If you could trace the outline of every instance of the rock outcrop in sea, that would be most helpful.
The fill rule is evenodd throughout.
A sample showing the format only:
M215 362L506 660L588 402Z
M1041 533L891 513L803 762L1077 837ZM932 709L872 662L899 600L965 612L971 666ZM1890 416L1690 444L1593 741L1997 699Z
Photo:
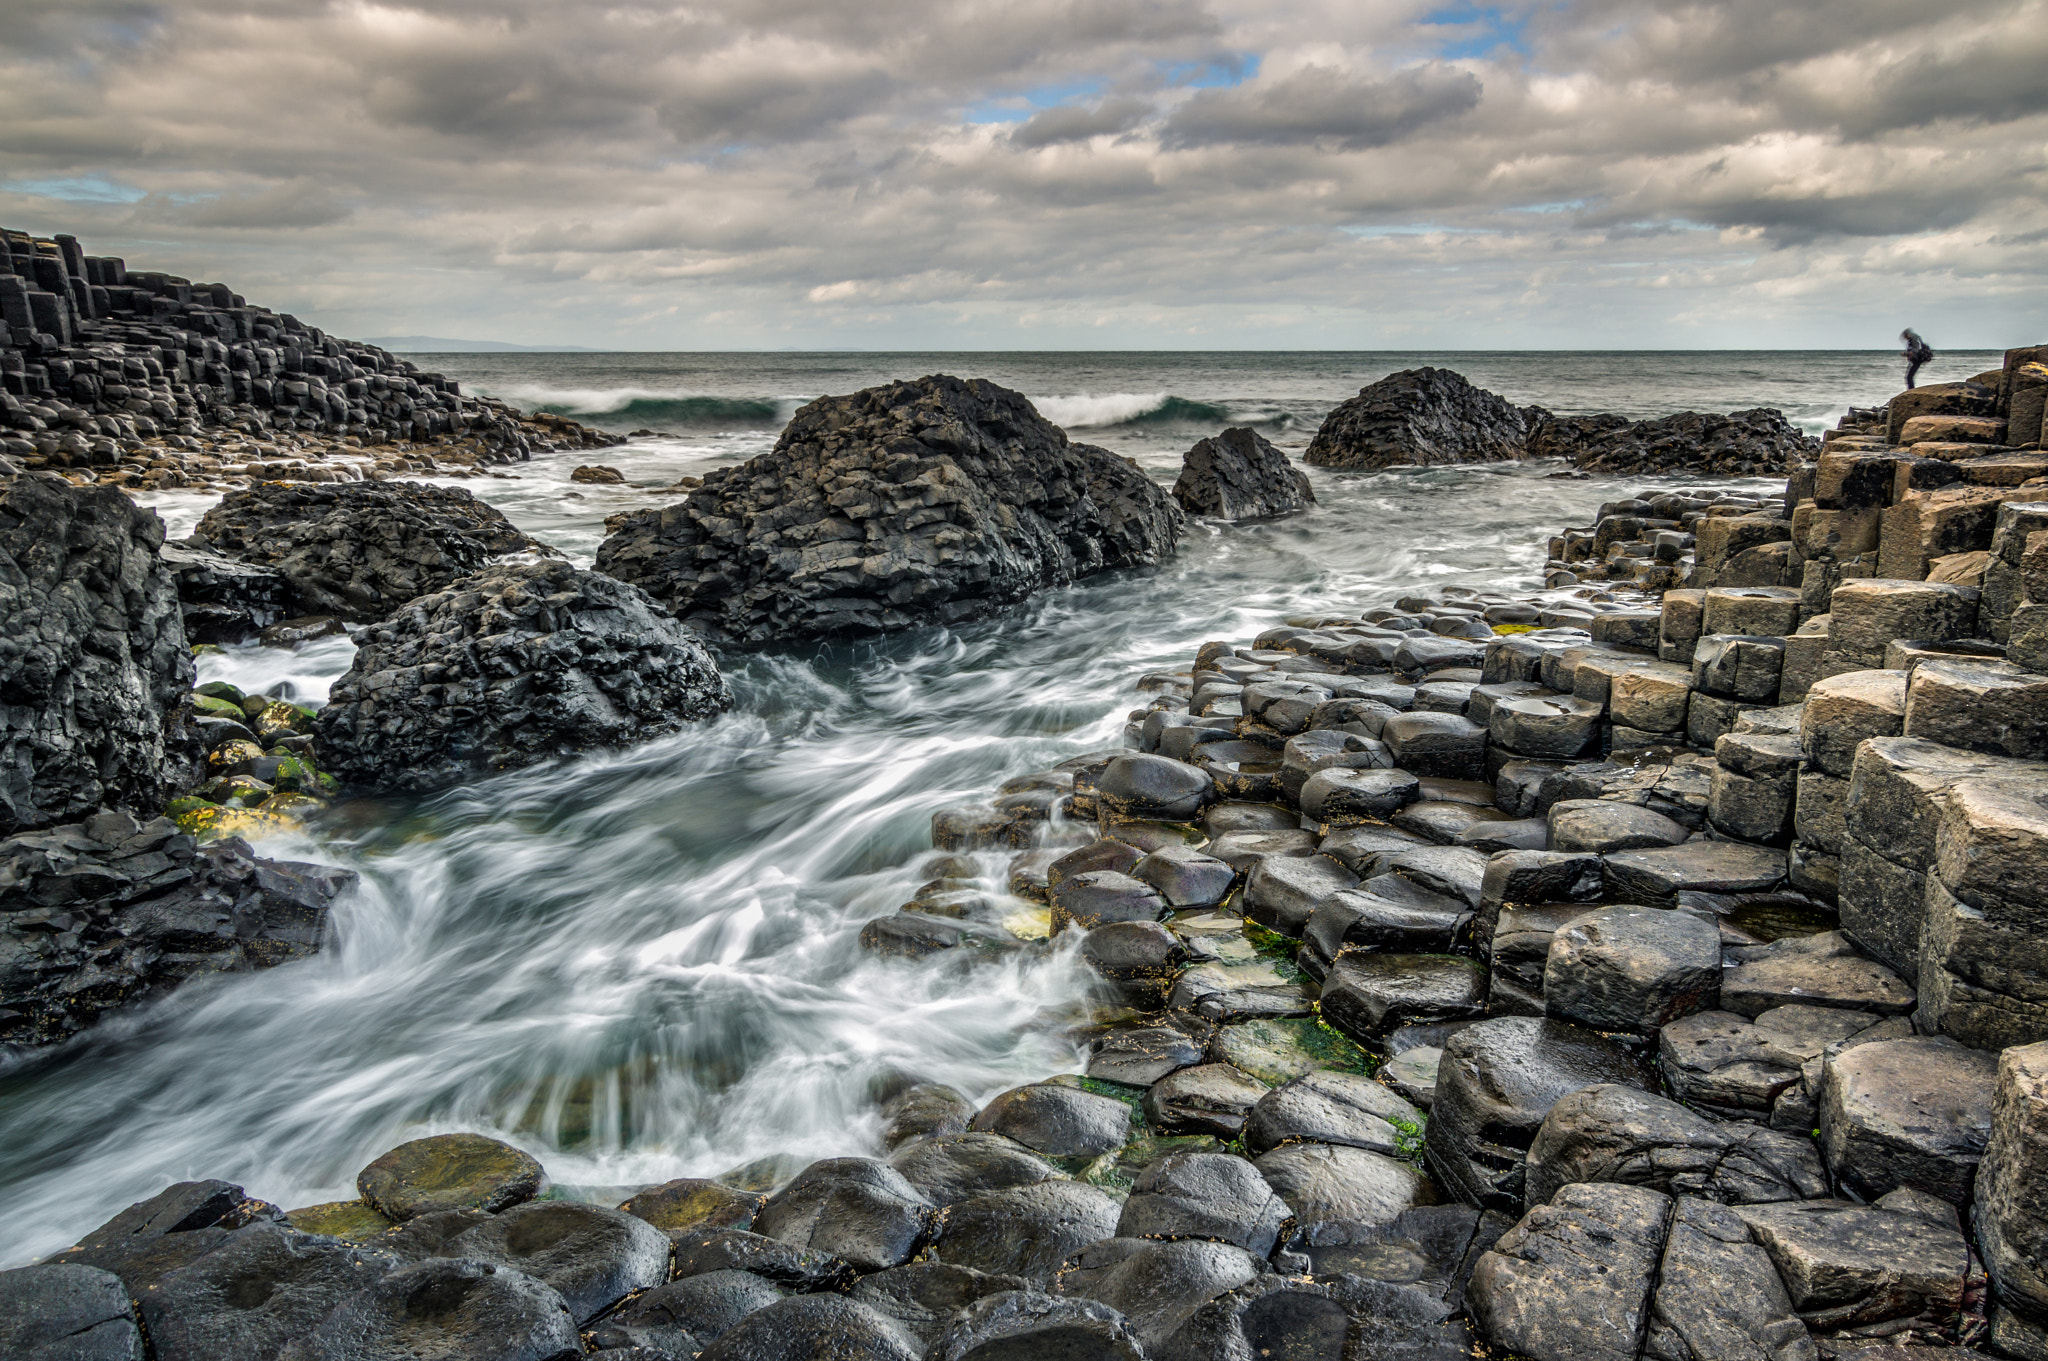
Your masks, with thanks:
M592 749L616 748L647 740L731 707L729 687L697 638L635 586L558 561L500 564L416 599L357 636L358 650L350 669L333 687L315 730L324 770L351 784L380 790L421 791Z
M1445 369L1426 367L1394 373L1370 385L1331 411L1310 443L1303 460L1311 465L1354 469L1500 461L1524 458L1532 431L1546 414L1535 408L1523 409Z
M266 483L227 495L200 520L193 539L244 564L270 569L285 580L291 612L360 622L381 619L411 601L482 569L494 558L516 553L553 552L512 526L500 511L462 489L414 483L365 482L317 485Z
M157 554L165 536L161 520L113 489L78 490L49 475L16 475L0 459L0 835L77 818L106 806L153 816L196 769L184 718L194 673L183 630L175 582Z
M627 516L598 550L597 569L641 586L686 622L724 644L752 647L775 641L853 636L983 616L1047 589L1108 569L1154 564L1171 555L1183 518L1172 498L1126 458L1069 440L1021 395L984 381L934 376L817 400L798 411L771 452L711 474L680 503Z
M1734 476L1765 476L1783 473L1819 451L1819 441L1796 429L1776 409L1760 408L1720 415L1686 412L1634 423L1621 416L1548 417L1537 424L1528 442L1529 458L1564 458L1580 471L1610 475L1636 475L1666 471Z
M1183 469L1171 490L1186 514L1226 520L1269 518L1298 511L1315 502L1314 490L1307 476L1292 465L1285 454L1249 427L1235 427L1196 443L1183 458Z
M1773 409L1759 408L1722 415L1686 412L1639 422L1611 414L1559 418L1540 407L1519 408L1451 371L1427 367L1388 375L1332 410L1311 442L1304 461L1313 465L1352 468L1492 462L1529 458L1563 458L1578 470L1615 476L1658 472L1757 475L1782 474L1820 447Z

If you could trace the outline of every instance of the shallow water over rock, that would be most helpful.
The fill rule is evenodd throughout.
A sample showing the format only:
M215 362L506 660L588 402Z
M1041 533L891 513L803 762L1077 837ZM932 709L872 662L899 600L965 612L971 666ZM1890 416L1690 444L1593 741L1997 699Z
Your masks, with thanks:
M1083 1064L1057 1024L1083 1007L1084 978L1069 950L998 960L882 960L857 949L859 926L907 900L922 881L933 811L989 793L1001 780L1118 742L1138 674L1186 664L1205 638L1245 639L1282 618L1446 584L1533 586L1549 534L1645 481L1547 480L1550 466L1311 472L1320 504L1297 517L1249 525L1192 524L1174 563L1047 593L1007 616L956 630L918 629L872 643L722 658L737 699L732 714L632 750L491 779L421 803L357 801L338 810L324 840L273 839L266 854L341 862L363 873L362 890L336 909L337 943L312 961L188 986L167 1005L0 1072L0 1266L26 1262L67 1244L122 1206L183 1178L223 1177L288 1208L352 1196L355 1171L388 1148L423 1133L475 1129L535 1154L567 1195L615 1202L637 1187L785 1153L799 1160L880 1153L879 1101L913 1080L949 1083L975 1100ZM605 515L638 489L553 501L575 458L520 466L521 482L467 484L526 528L587 562ZM348 664L342 639L325 639L294 655L249 648L206 659L206 677L292 683L307 701ZM676 447L649 443L606 452L631 481L678 471ZM1008 853L979 856L984 889L1001 892ZM1150 474L1170 483L1175 465L1146 457Z

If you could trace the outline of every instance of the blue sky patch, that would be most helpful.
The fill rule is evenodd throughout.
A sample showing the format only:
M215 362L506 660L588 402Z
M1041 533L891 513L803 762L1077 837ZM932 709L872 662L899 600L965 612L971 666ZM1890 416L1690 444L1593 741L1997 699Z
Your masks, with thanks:
M97 174L81 176L15 180L0 183L0 189L81 203L135 203L146 196L145 191L124 185Z
M964 121L971 123L1000 123L1021 121L1041 110L1100 94L1106 82L1099 78L1085 78L1039 86L1015 95L986 99L969 106L963 115Z
M1175 88L1225 88L1238 85L1255 77L1261 65L1261 53L1237 53L1226 56L1198 61L1157 62L1155 68L1168 85Z
M1484 57L1502 45L1525 57L1532 54L1525 35L1527 18L1507 16L1499 6L1483 6L1468 0L1456 0L1423 16L1421 24L1463 30L1457 36L1448 38L1438 51L1440 57L1452 59Z

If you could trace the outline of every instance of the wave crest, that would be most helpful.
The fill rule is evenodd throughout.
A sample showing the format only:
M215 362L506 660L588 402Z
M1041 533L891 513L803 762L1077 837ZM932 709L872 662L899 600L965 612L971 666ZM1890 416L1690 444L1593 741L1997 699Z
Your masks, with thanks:
M1142 394L1121 393L1064 395L1033 399L1033 404L1046 419L1065 429L1091 429L1133 424L1183 424L1216 426L1228 423L1232 415L1226 407L1195 401L1165 392Z

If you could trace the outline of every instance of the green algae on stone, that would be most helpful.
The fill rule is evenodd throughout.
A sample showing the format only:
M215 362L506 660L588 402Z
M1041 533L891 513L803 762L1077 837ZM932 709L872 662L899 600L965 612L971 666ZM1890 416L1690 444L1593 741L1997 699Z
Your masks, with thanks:
M744 1191L709 1179L685 1178L648 1188L621 1203L617 1208L669 1233L749 1228L767 1196L757 1191Z
M478 1209L492 1214L533 1198L544 1183L543 1168L533 1157L510 1145L475 1133L455 1133L416 1139L390 1150L363 1169L356 1182L366 1202L401 1223L422 1214L450 1209Z
M324 1203L286 1212L286 1218L294 1228L306 1233L318 1234L355 1242L364 1242L396 1227L394 1221L363 1200Z
M1277 1086L1310 1072L1326 1070L1369 1075L1375 1066L1371 1056L1354 1042L1312 1017L1281 1019L1259 1018L1219 1027L1211 1046L1211 1057L1234 1066L1271 1086Z

